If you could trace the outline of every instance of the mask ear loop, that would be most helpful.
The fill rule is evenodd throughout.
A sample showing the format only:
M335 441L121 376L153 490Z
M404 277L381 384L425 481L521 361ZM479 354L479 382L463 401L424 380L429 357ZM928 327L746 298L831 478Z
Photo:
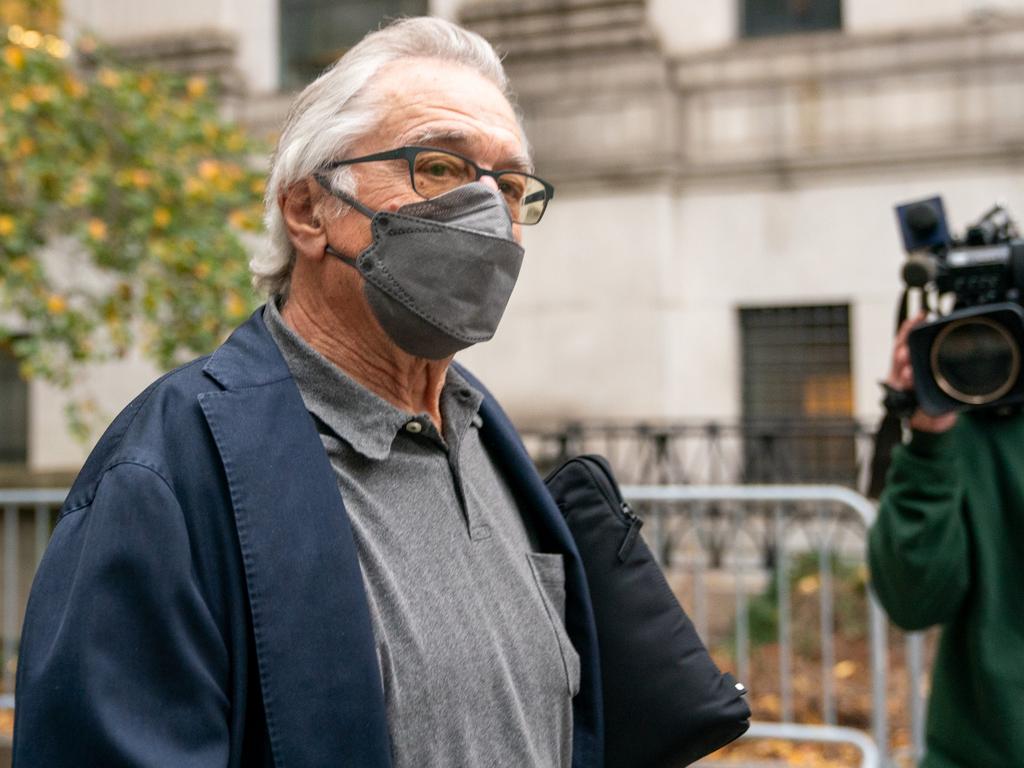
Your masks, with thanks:
M342 191L334 189L328 179L322 173L314 173L313 177L328 193L346 203L365 216L372 220L376 212ZM328 244L324 247L326 253L339 259L344 263L358 270L356 258L341 253Z

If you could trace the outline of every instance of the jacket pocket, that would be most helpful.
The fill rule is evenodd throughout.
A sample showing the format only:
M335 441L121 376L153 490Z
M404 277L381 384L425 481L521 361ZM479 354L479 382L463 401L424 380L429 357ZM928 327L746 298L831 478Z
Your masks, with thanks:
M580 658L572 644L565 627L565 616L566 594L563 556L559 554L527 552L528 561L546 613L558 644L570 696L575 698L580 688Z

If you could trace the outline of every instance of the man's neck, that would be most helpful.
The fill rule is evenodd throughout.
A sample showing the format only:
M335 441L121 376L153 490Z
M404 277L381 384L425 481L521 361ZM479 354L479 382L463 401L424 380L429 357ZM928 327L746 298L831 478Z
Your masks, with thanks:
M290 298L281 310L283 320L313 348L354 380L396 407L411 413L428 413L440 433L441 429L440 397L451 359L429 360L412 356L397 347L370 317L340 317L326 309L310 305L300 299Z

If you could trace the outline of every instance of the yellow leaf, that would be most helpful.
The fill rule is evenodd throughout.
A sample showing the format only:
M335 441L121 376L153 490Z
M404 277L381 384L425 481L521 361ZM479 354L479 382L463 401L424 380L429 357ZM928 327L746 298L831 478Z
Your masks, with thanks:
M199 76L193 76L188 79L186 85L186 90L189 96L193 98L198 98L204 95L207 90L207 81L205 77Z
M161 229L165 228L170 224L172 217L171 213L167 208L159 207L154 210L153 217L154 225Z
M228 295L227 304L227 311L230 318L237 319L243 316L246 311L246 307L245 303L237 293L232 292Z
M106 240L107 235L107 227L104 221L97 218L91 218L88 224L88 234L91 239L98 241Z
M13 217L6 215L0 215L0 236L5 236L9 235L14 231L15 223Z
M39 84L29 86L28 93L30 98L37 103L47 103L53 100L57 90L52 85Z
M812 574L801 578L797 583L797 588L800 593L806 595L812 594L819 589L819 580L817 576Z
M24 53L21 49L14 46L5 46L3 57L6 64L12 68L19 71L23 69L25 61Z
M111 89L117 87L121 81L121 77L118 73L111 69L104 67L98 73L97 78L103 86Z
M842 660L835 665L833 669L833 673L836 678L842 680L848 679L854 675L857 671L858 665L854 662L850 660Z
M220 172L220 167L218 162L213 159L203 159L198 166L198 173L201 178L208 181L216 178Z
M244 211L237 209L232 211L231 211L228 217L229 223L234 227L240 229L246 229L248 221Z
M756 697L754 701L753 708L756 712L758 718L770 719L778 716L781 710L781 701L779 697L772 693L766 693Z
M211 269L208 263L202 262L197 264L193 270L194 275L201 280L209 276Z
M10 99L9 104L12 110L19 112L25 112L31 105L31 100L23 93L20 92L13 95Z
M61 315L66 311L67 307L66 301L60 294L50 294L47 300L47 310L54 315Z
M151 183L152 179L152 175L148 170L136 168L131 171L130 178L132 185L139 189L146 189Z

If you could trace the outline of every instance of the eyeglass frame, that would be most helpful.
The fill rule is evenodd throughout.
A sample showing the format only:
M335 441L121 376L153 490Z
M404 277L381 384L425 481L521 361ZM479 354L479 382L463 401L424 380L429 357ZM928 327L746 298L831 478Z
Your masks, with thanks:
M555 190L554 186L534 174L512 169L488 170L481 167L469 157L453 151L437 147L411 145L350 159L335 160L323 165L318 171L318 175L338 168L361 163L391 160L405 160L409 173L410 186L416 194L422 196L416 188L414 162L416 156L422 152L441 152L461 159L476 171L476 175L473 181L477 181L486 176L494 179L496 184L503 174L515 174L528 177L537 181L543 186L545 194L543 209L535 222L515 222L525 226L533 226L540 222L546 210L548 204L553 198Z

